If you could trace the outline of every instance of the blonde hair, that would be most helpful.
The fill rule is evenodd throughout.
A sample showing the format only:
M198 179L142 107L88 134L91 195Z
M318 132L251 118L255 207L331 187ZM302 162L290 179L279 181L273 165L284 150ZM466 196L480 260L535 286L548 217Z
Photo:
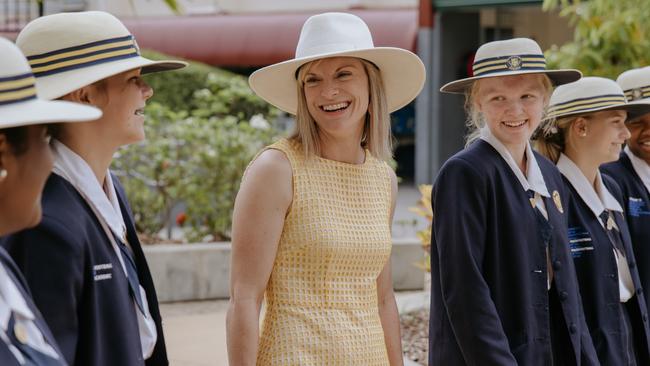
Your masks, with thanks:
M362 136L360 143L365 148L376 158L387 161L392 158L392 141L390 125L390 115L388 111L385 91L380 71L375 65L368 61L359 59L368 77L369 99L369 104ZM306 156L320 155L321 151L318 126L308 110L304 89L304 77L310 67L323 60L319 59L304 65L299 69L297 79L298 102L295 127L289 138L301 143Z
M580 118L588 119L591 118L592 114L586 114L582 115L577 115L548 120L540 130L540 132L533 145L536 150L554 163L558 161L561 153L565 151L566 146L569 139L570 132L570 128L575 121Z
M467 126L469 132L466 136L466 142L465 147L469 146L474 141L479 138L481 132L480 131L486 124L483 114L478 110L476 101L480 88L481 80L477 80L472 85L465 93L465 102L464 106L467 116L466 126ZM540 80L544 89L545 104L547 104L553 91L553 85L549 77L545 74L533 74L541 77Z

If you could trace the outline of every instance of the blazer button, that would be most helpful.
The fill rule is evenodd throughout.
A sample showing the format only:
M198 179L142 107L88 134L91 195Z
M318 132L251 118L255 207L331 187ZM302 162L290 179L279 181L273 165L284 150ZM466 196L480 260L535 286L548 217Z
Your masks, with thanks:
M636 288L636 294L640 296L643 292L643 289L642 288L638 288L637 290Z
M565 291L561 291L559 294L560 300L563 301L567 299L568 297L568 293Z
M613 280L616 280L616 275L614 274L610 274L607 276Z
M552 266L555 271L559 271L561 268L561 266L562 264L560 260L555 260L557 261L554 261Z
M577 325L576 327L575 323L572 323L571 325L570 323L569 330L571 334L575 334L577 331Z
M631 269L635 268L636 264L634 261L630 261L628 264L630 269Z

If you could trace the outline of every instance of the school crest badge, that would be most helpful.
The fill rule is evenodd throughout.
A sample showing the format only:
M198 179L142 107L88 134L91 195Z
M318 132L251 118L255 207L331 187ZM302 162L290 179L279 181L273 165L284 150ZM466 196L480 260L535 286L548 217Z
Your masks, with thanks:
M521 69L523 62L521 57L519 56L510 56L506 61L506 67L510 70L517 70Z
M560 213L564 213L564 210L562 204L561 198L559 192L556 190L554 190L552 194L552 197L554 202L557 209Z

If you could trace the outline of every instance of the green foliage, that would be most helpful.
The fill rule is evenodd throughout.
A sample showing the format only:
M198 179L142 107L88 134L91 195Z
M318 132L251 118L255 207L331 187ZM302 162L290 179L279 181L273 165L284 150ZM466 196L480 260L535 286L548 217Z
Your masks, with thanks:
M545 52L549 68L576 68L589 76L601 76L615 79L620 73L631 68L641 67L650 64L650 29L645 24L650 15L650 1L644 0L544 0L543 6L545 10L560 8L560 15L569 18L571 24L575 27L574 40L560 47L554 46Z
M234 200L243 172L255 153L274 139L278 133L267 121L275 119L278 112L253 94L243 77L203 65L193 63L185 70L147 75L146 80L153 86L156 93L145 109L146 116L145 129L147 137L146 141L123 148L114 161L114 169L120 175L132 205L138 229L145 237L154 238L172 219L173 208L181 203L185 208L184 230L188 241L223 240L229 237ZM160 59L169 57L147 52L147 57Z

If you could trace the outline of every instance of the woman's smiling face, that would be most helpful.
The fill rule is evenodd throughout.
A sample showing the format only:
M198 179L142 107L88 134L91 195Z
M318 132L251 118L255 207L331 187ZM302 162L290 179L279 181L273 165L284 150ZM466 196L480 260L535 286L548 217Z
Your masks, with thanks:
M320 130L332 135L356 133L362 133L369 104L369 92L368 77L363 65L359 59L351 57L337 57L319 60L307 65L308 69L303 78L304 92L308 110Z

